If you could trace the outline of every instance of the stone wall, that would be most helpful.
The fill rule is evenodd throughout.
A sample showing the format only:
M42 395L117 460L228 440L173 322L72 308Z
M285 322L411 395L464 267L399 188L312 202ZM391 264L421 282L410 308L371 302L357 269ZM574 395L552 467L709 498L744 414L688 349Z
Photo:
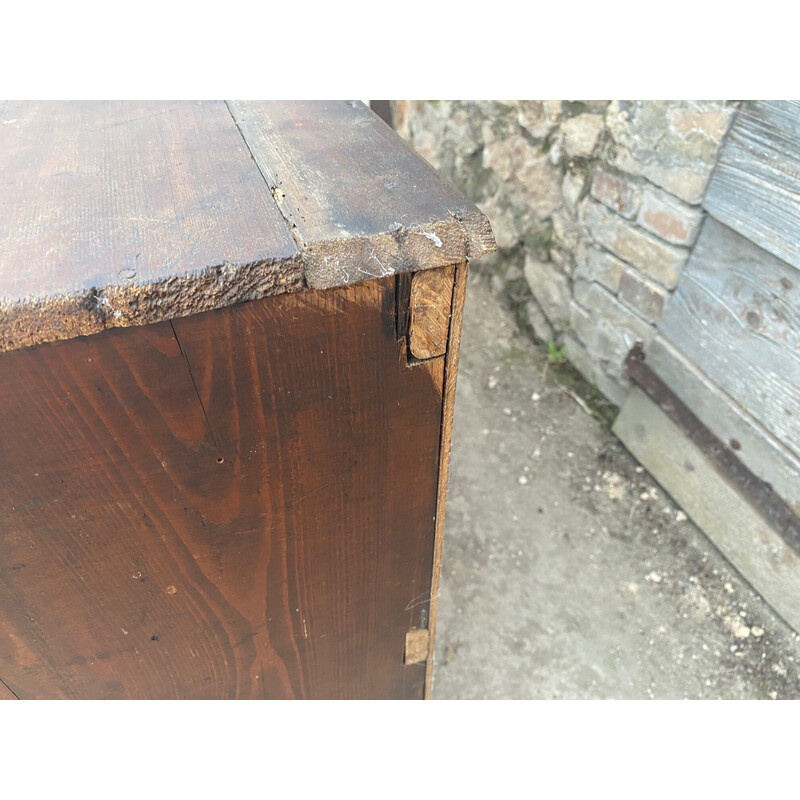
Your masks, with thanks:
M722 140L736 107L727 101L398 101L393 103L394 127L415 149L489 216L499 251L477 263L480 270L491 270L494 289L505 292L522 310L538 340L563 344L569 360L614 403L620 406L629 388L621 364L635 341L649 342L696 238L704 216L700 204Z

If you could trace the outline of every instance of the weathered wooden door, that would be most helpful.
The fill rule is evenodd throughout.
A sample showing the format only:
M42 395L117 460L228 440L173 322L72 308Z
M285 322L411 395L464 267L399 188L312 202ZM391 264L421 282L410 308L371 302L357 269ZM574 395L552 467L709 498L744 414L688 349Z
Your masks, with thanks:
M641 360L629 359L632 376L638 382L615 425L616 433L675 497L753 586L796 628L800 631L800 101L744 103L721 151L704 203L708 216L654 340Z

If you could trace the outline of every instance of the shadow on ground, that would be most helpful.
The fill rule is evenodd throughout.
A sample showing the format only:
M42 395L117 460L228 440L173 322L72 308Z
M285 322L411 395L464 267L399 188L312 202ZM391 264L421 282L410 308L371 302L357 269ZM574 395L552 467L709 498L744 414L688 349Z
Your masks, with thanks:
M468 288L455 416L441 590L439 603L433 697L441 699L472 698L704 698L800 698L800 640L734 570L606 428L589 387L568 383L564 373L551 365L546 352L517 327L512 314L491 292L481 274L472 274Z

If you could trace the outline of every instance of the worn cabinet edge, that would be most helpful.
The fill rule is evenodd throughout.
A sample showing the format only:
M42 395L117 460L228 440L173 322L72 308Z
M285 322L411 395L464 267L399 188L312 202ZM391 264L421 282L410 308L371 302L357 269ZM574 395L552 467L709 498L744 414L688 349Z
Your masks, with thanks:
M440 446L440 457L434 541L434 554L429 623L430 634L429 638L426 671L425 698L430 699L433 680L435 635L440 581L447 491L449 477L450 455L457 375L468 273L468 263L464 262L455 268L455 272L451 304L451 313L447 352L445 356L445 364L442 424Z
M395 133L359 101L285 103L281 102L228 101L229 109L280 210L293 233L304 262L306 280L312 288L324 289L377 277L456 264L495 251L496 245L487 217L447 183ZM371 154L370 161L363 158L365 151Z
M350 227L337 236L321 235L319 227L302 229L306 198L284 194L269 160L270 143L264 130L251 121L253 104L229 102L230 124L253 159L279 213L293 235L293 245L277 253L255 252L232 263L212 264L191 272L182 272L179 260L164 264L163 277L149 283L124 281L44 295L32 289L17 297L0 297L0 352L89 335L111 328L152 324L271 295L313 288L328 289L382 277L455 265L497 249L487 217L451 187L378 118L359 103L328 104L347 109L339 114L371 141L397 159L409 176L409 191L396 191L398 208L381 203L379 216L373 194L381 176L373 173L372 160L360 158L365 188L359 201L367 211L354 207L352 197L335 186L319 187L316 202L329 209L342 203L342 217L358 219L362 228ZM310 103L280 104L255 104L264 114L305 115L309 126L314 126L316 108ZM282 145L294 152L289 160L300 171L309 172L308 161L315 156L284 135ZM123 275L125 265L103 264L102 273ZM420 202L426 207L417 217L402 213ZM88 262L85 270L91 274L98 266ZM391 225L386 215L399 211ZM136 119L124 122L135 127ZM153 242L143 241L142 250ZM96 230L85 235L100 236Z

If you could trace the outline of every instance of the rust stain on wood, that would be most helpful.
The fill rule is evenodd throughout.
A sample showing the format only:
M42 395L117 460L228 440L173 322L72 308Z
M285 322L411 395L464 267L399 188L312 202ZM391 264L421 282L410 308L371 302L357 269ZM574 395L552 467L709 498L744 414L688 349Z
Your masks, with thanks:
M419 359L428 359L444 355L446 351L450 321L453 290L454 266L417 272L412 279L409 305L410 309L409 344L412 356Z
M734 453L737 442L732 440L729 447L716 436L647 364L642 346L638 343L628 354L625 363L626 373L636 383L712 462L724 477L741 492L795 551L800 554L800 520L791 507L773 490L772 486L753 473Z

